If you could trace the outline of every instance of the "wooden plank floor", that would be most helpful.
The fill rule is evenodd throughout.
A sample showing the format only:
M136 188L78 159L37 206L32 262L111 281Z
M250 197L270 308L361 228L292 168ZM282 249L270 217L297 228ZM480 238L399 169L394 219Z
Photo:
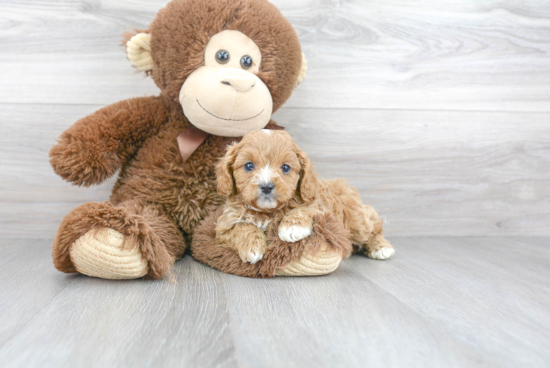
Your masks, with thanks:
M111 366L124 367L306 367L528 367L547 367L550 361L550 238L493 237L435 238L408 237L392 239L397 251L395 258L384 262L356 256L348 260L332 275L322 277L257 280L227 275L200 264L188 256L176 264L173 273L175 281L111 281L59 273L52 267L49 239L0 239L0 366L5 367Z

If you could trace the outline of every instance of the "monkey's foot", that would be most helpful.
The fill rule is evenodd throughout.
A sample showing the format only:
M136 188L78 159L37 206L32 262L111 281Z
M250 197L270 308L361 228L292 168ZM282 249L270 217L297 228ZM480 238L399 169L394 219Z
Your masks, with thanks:
M74 242L70 248L70 258L77 272L90 276L107 279L132 279L144 277L148 272L148 262L142 255L138 244L124 244L125 238L122 234L115 230L108 228L101 228L96 230L90 230Z
M324 249L319 251L314 254L304 251L299 259L293 261L285 267L277 269L275 272L275 276L316 276L328 274L336 270L342 260L342 251L332 248L325 247Z

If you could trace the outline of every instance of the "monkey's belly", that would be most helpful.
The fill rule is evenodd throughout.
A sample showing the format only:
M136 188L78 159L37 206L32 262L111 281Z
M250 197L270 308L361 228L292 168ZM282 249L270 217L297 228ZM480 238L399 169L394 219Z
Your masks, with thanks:
M195 227L207 214L214 210L226 200L216 192L215 162L220 158L223 152L216 137L209 138L193 154L185 163L181 158L176 138L182 128L175 128L147 140L138 153L121 171L120 176L112 192L111 201L115 204L130 200L135 200L152 205L162 211L169 217L184 231L189 234L193 233Z

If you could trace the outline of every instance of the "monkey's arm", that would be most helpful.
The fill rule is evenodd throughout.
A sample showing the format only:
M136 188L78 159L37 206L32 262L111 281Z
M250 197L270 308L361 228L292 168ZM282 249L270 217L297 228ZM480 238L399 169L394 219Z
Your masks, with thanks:
M58 142L50 151L50 162L55 172L66 180L80 186L88 186L101 183L116 172L128 158L135 154L145 140L158 132L160 128L168 119L170 115L169 108L157 97L145 97L124 100L105 107L88 116L81 119L68 129L58 138Z

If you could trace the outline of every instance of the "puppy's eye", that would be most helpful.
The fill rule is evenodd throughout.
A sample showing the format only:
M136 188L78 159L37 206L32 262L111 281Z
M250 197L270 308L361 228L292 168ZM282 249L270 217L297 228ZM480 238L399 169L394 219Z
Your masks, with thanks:
M284 165L283 164L281 168L283 172L283 173L287 174L291 171L291 167L289 165L285 164Z
M252 58L248 55L245 55L241 58L240 63L242 68L244 69L248 69L252 66L253 62Z
M244 167L245 171L249 172L253 171L255 167L253 163L251 162L249 162L244 165Z
M221 64L225 64L229 61L230 57L230 55L228 51L221 49L222 50L218 50L215 57L216 57L216 61Z

